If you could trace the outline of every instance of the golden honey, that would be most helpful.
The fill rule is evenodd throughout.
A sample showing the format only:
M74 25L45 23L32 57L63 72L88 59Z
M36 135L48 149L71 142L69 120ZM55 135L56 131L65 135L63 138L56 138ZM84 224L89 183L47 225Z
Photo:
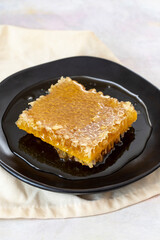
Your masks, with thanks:
M51 86L49 90L49 94L45 96L41 96L35 101L31 103L30 102L31 108L23 111L16 123L19 128L24 130L28 133L30 133L55 147L60 156L66 158L68 157L91 167L99 161L102 161L104 153L108 152L113 148L114 144L120 140L120 136L123 135L137 118L137 113L130 102L119 102L116 98L112 98L108 96L104 96L101 92L96 92L95 88L88 91L80 84L70 79L69 77L65 78L62 77L57 84Z

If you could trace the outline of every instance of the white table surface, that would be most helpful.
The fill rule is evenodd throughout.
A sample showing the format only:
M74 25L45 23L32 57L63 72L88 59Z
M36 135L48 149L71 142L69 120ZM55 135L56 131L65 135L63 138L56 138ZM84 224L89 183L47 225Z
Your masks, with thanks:
M159 81L160 71L160 0L154 0L74 0L22 0L0 0L0 24L7 24L33 28L59 30L91 30L111 49L124 65L158 86ZM133 240L137 239L154 240L160 240L160 195L142 203L111 213L92 217L68 219L38 220L0 220L0 240L14 239L19 240L32 239L37 240L56 239L60 240L64 239L68 240L73 239L79 240L84 239L104 239Z

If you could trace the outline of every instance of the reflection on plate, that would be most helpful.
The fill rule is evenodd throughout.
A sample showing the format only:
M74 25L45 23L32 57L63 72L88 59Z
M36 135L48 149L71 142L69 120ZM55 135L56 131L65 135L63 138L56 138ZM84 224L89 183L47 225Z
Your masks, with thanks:
M107 169L113 165L122 156L125 151L129 151L130 144L135 138L134 128L131 128L124 136L122 140L119 144L116 144L114 149L109 153L111 154L106 155L103 162L92 168L90 168L79 163L74 161L64 161L63 159L59 159L59 157L55 149L51 145L44 142L40 139L35 137L31 134L26 135L19 140L19 148L21 152L21 155L25 156L25 159L30 159L29 162L32 162L33 157L37 162L37 168L39 164L39 169L48 172L53 173L66 178L75 179L85 177L95 177L101 172L105 172L105 176L107 173Z

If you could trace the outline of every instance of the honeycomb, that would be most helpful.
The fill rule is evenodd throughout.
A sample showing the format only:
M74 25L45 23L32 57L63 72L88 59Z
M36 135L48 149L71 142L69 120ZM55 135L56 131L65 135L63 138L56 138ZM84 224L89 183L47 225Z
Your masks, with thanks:
M20 115L16 123L19 128L29 133L54 146L61 157L73 159L87 166L92 167L98 162L103 160L104 153L108 153L120 139L120 138L129 128L137 118L137 113L133 106L130 102L119 102L116 98L112 98L109 96L104 96L102 92L97 92L95 89L85 90L84 86L68 77L64 78L62 77L55 85L51 85L48 95L39 97L36 101L30 103L31 108L23 111Z

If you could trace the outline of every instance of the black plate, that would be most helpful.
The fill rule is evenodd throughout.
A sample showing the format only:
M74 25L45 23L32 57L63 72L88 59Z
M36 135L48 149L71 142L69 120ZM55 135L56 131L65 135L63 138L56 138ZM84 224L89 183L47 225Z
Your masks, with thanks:
M56 83L58 79L46 80L38 83L20 92L11 102L5 112L2 119L2 126L10 147L13 153L20 157L29 164L39 170L42 171L55 174L61 177L72 180L78 180L106 176L111 174L117 171L130 161L138 156L143 150L151 133L151 129L152 129L147 110L145 105L140 98L119 85L109 81L95 78L78 76L79 77L73 76L71 77L82 84L88 89L96 87L97 91L102 91L104 95L108 95L124 101L129 101L133 103L138 113L138 118L131 129L126 133L121 142L115 145L115 149L108 155L105 156L103 163L99 164L95 167L91 169L76 162L72 161L62 161L52 146L44 142L30 134L26 134L25 132L18 129L15 123L23 110L27 108L30 101L33 101L43 94L46 95L48 89L51 85Z
M0 142L0 152L1 166L15 176L24 181L38 187L53 191L80 194L104 191L120 187L135 181L145 176L153 171L160 166L159 156L160 152L159 145L160 137L159 133L160 129L160 125L158 121L160 114L160 107L158 104L160 101L160 93L158 89L142 78L129 70L115 63L102 59L90 57L72 57L74 58L63 59L24 70L9 77L0 84L0 116L3 123L3 128L7 138L7 142L1 127ZM123 140L123 145L117 146L110 156L106 156L109 160L93 169L87 167L83 167L77 163L65 163L60 160L54 151L48 144L45 144L35 138L31 135L27 135L22 131L18 130L14 123L17 119L20 112L25 109L29 101L33 100L40 95L45 93L50 84L55 82L61 75L66 76L91 76L89 77L76 77L76 80L85 85L87 89L93 87L105 93L118 98L120 100L128 100L135 104L136 111L139 111L138 119L131 130L125 136ZM51 159L54 155L54 165ZM148 109L150 120L149 121L148 114L146 109ZM152 132L150 121L151 120L152 126Z

